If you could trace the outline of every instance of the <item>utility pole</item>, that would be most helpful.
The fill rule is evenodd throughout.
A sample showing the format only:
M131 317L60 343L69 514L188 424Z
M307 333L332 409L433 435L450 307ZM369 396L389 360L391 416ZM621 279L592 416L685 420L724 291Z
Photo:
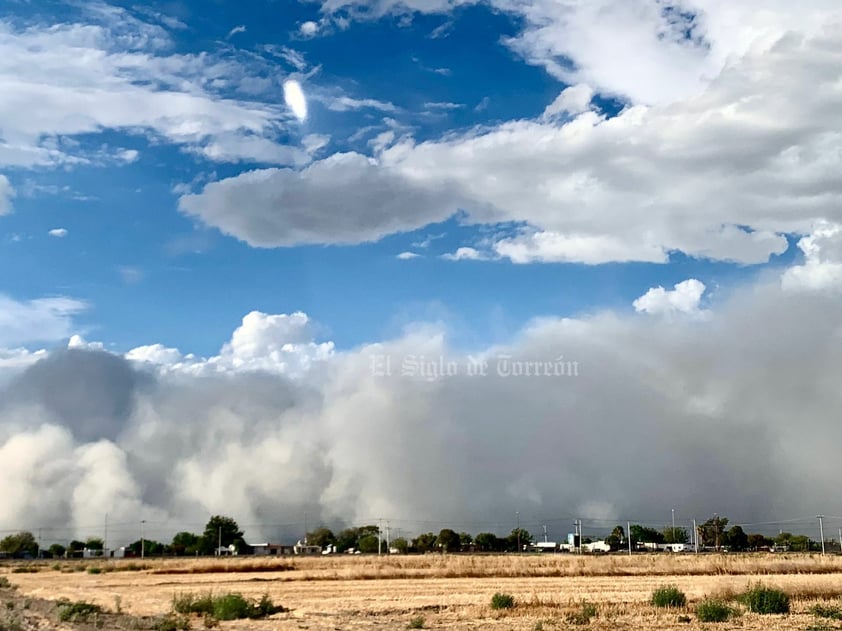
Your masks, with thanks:
M145 552L144 531L144 525L146 522L145 520L141 520L140 524L141 526L141 558L145 558Z
M219 526L218 531L218 541L217 556L221 556L222 542L222 528L223 527Z
M840 548L840 552L842 552L842 528L839 528L839 536Z
M695 553L698 554L699 552L699 534L698 532L696 519L693 519L694 543L695 541Z
M104 526L104 530L103 547L105 551L107 549L108 525L108 514L106 511L105 515Z
M720 523L719 519L718 514L714 513L715 521L714 519L715 539L715 548L718 553L719 551L719 523Z
M627 522L627 530L626 534L628 542L628 550L630 557L632 554L632 542L630 528L630 522Z
M307 514L305 510L304 512L304 544L308 546L307 532L308 534L307 525Z
M378 555L382 555L382 518L378 520Z
M821 514L816 516L819 521L820 529L821 545L822 555L825 555L825 546L823 526L823 521L824 515Z
M671 538L673 539L672 543L675 543L675 535L676 537L675 528L675 508L671 509L672 517L672 525Z
M543 525L544 538L544 542L547 543L548 541L547 530L547 526L545 525Z

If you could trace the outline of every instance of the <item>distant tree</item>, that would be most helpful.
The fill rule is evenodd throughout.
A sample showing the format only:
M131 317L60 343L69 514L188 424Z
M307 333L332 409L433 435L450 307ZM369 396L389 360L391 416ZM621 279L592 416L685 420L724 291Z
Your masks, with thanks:
M748 538L748 545L749 549L757 551L761 548L770 546L774 543L772 540L761 534L749 534L747 540Z
M229 517L216 515L210 518L206 525L202 536L201 551L205 554L213 554L218 546L227 547L233 544L241 551L245 551L246 545L243 539L243 533L234 519Z
M671 544L675 544L688 543L689 539L689 535L687 529L680 527L673 527L665 527L663 531L664 543Z
M50 546L48 551L53 558L59 558L64 557L66 552L66 548L62 545L57 543L55 543Z
M495 534L486 532L477 534L474 541L481 552L491 552L500 551L501 545L499 538Z
M72 553L77 552L81 552L85 547L85 543L81 541L77 540L72 540L69 544L68 551Z
M749 540L747 536L740 525L734 525L726 532L726 542L732 551L745 551L749 546Z
M791 551L804 552L810 551L813 547L813 543L811 539L804 535L793 535L790 540L790 547Z
M391 547L397 550L401 554L406 554L409 548L409 544L407 540L403 537L399 537L391 541Z
M165 544L149 539L140 540L140 539L125 547L137 556L152 556L161 555L166 551L167 547Z
M611 548L614 551L618 550L622 547L626 540L625 535L625 531L621 525L615 526L610 535L604 540Z
M446 528L440 531L440 532L436 539L436 545L439 550L444 553L451 552L459 552L461 545L460 537L454 530Z
M664 543L664 534L653 528L647 527L637 524L632 524L630 528L630 534L633 544L642 543L652 543L659 544Z
M532 535L526 530L522 528L514 528L506 539L507 543L506 548L509 551L522 551L524 546L530 545L533 541ZM518 544L520 544L520 549L518 549Z
M417 536L412 543L412 548L417 552L423 554L435 549L436 537L432 532L428 533L424 533Z
M314 545L322 547L323 549L330 545L336 544L336 537L330 529L325 527L321 527L307 534L307 540L310 545Z
M36 539L32 533L27 531L23 531L18 533L9 535L0 540L0 552L4 552L13 556L22 556L26 555L37 556L39 547Z
M466 532L459 533L460 545L463 549L473 544L473 538L471 534Z
M365 534L359 538L358 549L363 553L377 553L380 549L380 538L374 534Z
M725 534L726 528L729 522L727 518L716 515L698 527L700 538L704 546L717 548L717 550L726 543L725 538Z
M183 531L176 534L173 538L172 542L169 547L171 552L176 555L186 555L193 556L200 550L201 542L201 537L194 533Z
M101 538L95 537L91 537L86 540L85 544L85 548L92 550L104 550L104 542Z
M336 547L338 552L344 552L350 549L356 549L357 547L359 536L356 528L346 528L338 533L336 536Z

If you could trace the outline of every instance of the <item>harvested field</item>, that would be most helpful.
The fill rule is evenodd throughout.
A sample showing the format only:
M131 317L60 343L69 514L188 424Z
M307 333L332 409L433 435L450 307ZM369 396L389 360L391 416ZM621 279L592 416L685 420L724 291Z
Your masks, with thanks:
M71 562L39 565L37 573L11 573L11 566L0 569L24 597L88 601L113 610L117 601L125 614L148 616L168 613L175 595L237 592L257 600L264 594L291 610L266 620L223 622L225 628L260 629L405 629L413 620L427 628L490 628L527 630L559 628L633 629L703 628L693 615L694 606L705 597L714 596L729 599L758 581L784 590L793 598L793 614L766 616L748 613L715 628L768 629L804 629L829 622L816 620L806 610L817 602L838 603L842 592L842 557L786 555L658 555L583 557L566 555L540 556L495 555L491 556L432 556L263 559L247 558L183 560L145 560L140 569L136 560L134 571L119 571L131 561ZM685 592L689 601L686 610L657 610L648 603L653 590L669 582ZM518 605L512 610L493 611L489 604L496 591L512 594ZM581 625L582 600L596 605L596 614ZM102 568L101 574L74 570L82 565ZM679 622L679 616L689 616L693 622ZM195 628L202 628L202 619L193 619Z

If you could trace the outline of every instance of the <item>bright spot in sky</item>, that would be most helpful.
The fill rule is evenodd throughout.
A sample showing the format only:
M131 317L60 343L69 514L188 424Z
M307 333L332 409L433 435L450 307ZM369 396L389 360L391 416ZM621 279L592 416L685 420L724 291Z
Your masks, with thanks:
M307 115L307 102L301 86L297 80L289 80L283 83L284 97L286 104L297 118L302 121L306 119Z

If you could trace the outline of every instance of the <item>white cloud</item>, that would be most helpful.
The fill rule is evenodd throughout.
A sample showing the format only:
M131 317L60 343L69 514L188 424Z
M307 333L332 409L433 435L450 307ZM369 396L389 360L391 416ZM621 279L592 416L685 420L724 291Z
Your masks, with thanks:
M52 237L59 238L63 238L67 236L68 230L64 228L56 228L48 231L48 235Z
M819 222L811 233L799 240L798 247L802 250L804 257L804 264L789 267L782 276L782 284L785 289L791 291L823 291L828 290L837 291L842 290L842 226L825 222Z
M277 106L239 100L219 95L216 85L249 75L246 66L209 55L163 54L171 42L167 31L132 18L127 11L99 4L93 14L99 23L35 24L25 27L0 20L0 92L16 96L0 101L0 120L4 120L0 154L0 165L27 166L96 161L98 156L89 156L71 141L73 136L111 130L143 132L162 140L198 151L207 146L226 144L238 145L239 138L255 136L275 145L278 123L284 116ZM122 150L115 158L129 163L137 158L136 150ZM232 150L205 153L211 159L227 160Z
M422 255L409 251L403 251L395 257L401 260L409 260L418 258Z
M342 112L364 109L373 109L393 113L399 110L392 102L385 102L370 98L358 99L344 95L336 97L321 97L326 104L327 108L333 111Z
M237 34L245 33L247 31L247 27L244 25L239 25L232 28L229 32L226 37L228 39Z
M79 300L66 297L54 297L23 301L18 301L0 293L0 347L11 348L34 342L52 342L66 338L70 335L74 326L72 318L87 309L87 304Z
M594 93L590 86L579 84L565 89L558 96L544 111L542 115L542 120L550 120L561 114L570 115L580 114L589 110Z
M701 313L700 306L701 300L706 288L701 281L694 279L689 279L675 285L673 290L666 290L661 286L649 289L645 294L634 301L633 305L636 311L653 315L665 315L670 316L679 313L689 315L697 315Z
M7 177L1 174L0 175L0 216L10 213L12 210L12 199L15 195L15 191L11 185Z
M449 253L442 255L443 259L454 261L467 260L484 260L488 258L487 255L471 247L460 247L453 253Z
M319 29L319 23L312 21L304 21L299 27L299 32L302 36L307 37L313 37L318 33Z
M518 222L528 227L518 237L503 239L494 250L516 261L665 261L672 250L693 256L755 265L787 249L784 233L808 233L819 219L842 223L842 195L837 174L842 170L842 128L834 112L842 108L842 94L835 88L842 79L842 31L829 27L824 34L811 38L791 36L732 60L701 94L666 106L633 106L611 119L589 110L564 120L518 120L418 143L407 135L378 147L376 160L352 153L333 156L298 171L253 172L209 185L198 195L181 199L181 209L228 233L260 246L370 241L398 231L416 229L462 211L468 223ZM335 203L324 198L321 186L342 202L341 220Z

